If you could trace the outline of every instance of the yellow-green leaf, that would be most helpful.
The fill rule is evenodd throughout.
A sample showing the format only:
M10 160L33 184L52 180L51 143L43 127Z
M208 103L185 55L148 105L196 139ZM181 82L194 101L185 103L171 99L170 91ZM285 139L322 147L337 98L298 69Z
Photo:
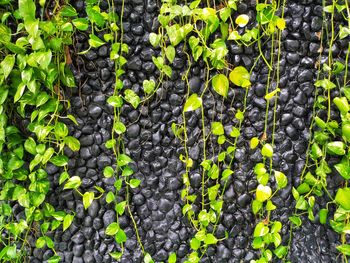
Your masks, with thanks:
M238 16L235 20L235 22L239 27L243 27L247 25L249 21L249 16L245 14L242 14Z
M227 97L229 86L229 82L227 78L224 74L217 74L219 75L215 75L212 80L212 84L213 88L217 93L225 98Z

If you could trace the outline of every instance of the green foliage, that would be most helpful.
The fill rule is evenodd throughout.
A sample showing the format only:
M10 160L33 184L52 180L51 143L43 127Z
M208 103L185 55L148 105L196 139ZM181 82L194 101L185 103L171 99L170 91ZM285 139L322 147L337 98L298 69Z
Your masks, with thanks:
M328 176L332 173L336 172L344 178L345 182L350 178L349 173L349 166L348 151L350 130L349 121L349 101L347 70L341 62L335 60L331 52L328 53L328 62L319 67L319 77L314 84L319 95L315 101L313 136L310 141L309 146L310 150L309 154L312 164L307 163L301 178L302 179L297 189L293 189L293 195L296 201L296 214L291 220L295 226L300 226L301 222L298 211L307 212L309 220L315 220L313 208L316 201L315 196L321 196L326 192L330 200L326 207L319 210L319 220L321 224L329 223L333 230L340 234L342 245L337 247L338 251L343 254L343 261L347 262L348 250L348 246L345 235L349 233L348 219L350 206L348 200L350 191L346 183L341 188L337 189L335 196L331 195L327 188ZM348 37L348 28L334 20L334 16L338 15L342 16L347 25L349 18L348 3L340 2L337 3L333 1L330 5L323 6L326 18L339 34L334 34L334 31L330 32L323 30L321 36L324 40L325 46L329 45L338 39L342 39ZM338 111L340 119L333 120L331 114L331 108ZM330 156L337 157L339 161L334 165L328 164ZM333 98L330 93L332 89L338 89L341 91L339 95ZM317 114L323 109L328 115L321 119ZM335 210L334 214L330 213L329 205L335 206Z
M43 20L37 17L37 4L32 0L18 0L18 10L10 3L6 4L0 3L2 18L0 26L2 37L0 45L1 52L0 75L0 103L0 190L2 215L0 219L0 228L7 233L2 241L7 245L0 252L0 261L21 262L26 249L17 249L23 242L26 246L26 233L30 232L35 224L40 225L40 232L36 242L37 247L46 246L54 251L54 255L47 262L60 262L60 257L55 253L53 241L45 234L49 229L54 230L62 225L64 232L71 224L75 216L55 209L44 200L50 186L45 167L48 162L60 167L64 170L59 177L59 184L65 184L64 189L77 189L80 183L80 177L70 177L67 171L68 158L64 154L64 148L67 147L76 152L80 149L80 142L75 138L68 135L68 127L60 120L67 119L77 122L72 115L62 116L64 88L75 87L74 77L67 63L71 63L70 55L66 52L66 48L71 44L74 31L71 19L78 16L74 8L68 5L56 6L55 12L49 20ZM26 133L22 134L13 124L15 115L30 120ZM12 205L18 205L26 210L23 218L17 220L12 213ZM10 17L13 22L10 28L6 19ZM14 43L11 34L19 36ZM26 139L26 134L32 134ZM70 107L68 102L65 106Z

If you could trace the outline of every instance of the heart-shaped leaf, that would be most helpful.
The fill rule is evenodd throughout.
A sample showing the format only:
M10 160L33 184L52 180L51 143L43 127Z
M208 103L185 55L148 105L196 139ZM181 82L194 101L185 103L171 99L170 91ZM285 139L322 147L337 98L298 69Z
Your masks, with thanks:
M184 106L184 112L194 111L200 107L201 107L202 103L202 99L198 97L199 96L195 93L188 98Z
M261 184L259 184L256 191L256 199L261 202L263 202L267 200L271 197L272 193L272 191L270 187L269 186L265 186Z
M229 82L226 76L222 74L217 74L219 75L215 75L212 80L212 84L213 88L217 93L225 98L227 97L229 86Z

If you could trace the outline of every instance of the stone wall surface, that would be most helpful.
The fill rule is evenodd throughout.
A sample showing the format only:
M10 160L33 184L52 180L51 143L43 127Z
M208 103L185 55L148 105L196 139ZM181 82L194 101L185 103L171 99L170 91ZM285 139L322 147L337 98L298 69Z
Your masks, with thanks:
M189 251L189 241L194 232L181 212L182 204L180 197L184 167L178 156L185 151L179 140L175 138L171 130L171 123L182 123L182 112L187 88L181 77L187 68L187 58L183 51L183 46L179 45L176 50L176 57L173 64L173 78L164 81L154 97L141 105L136 110L126 104L123 108L122 119L127 125L125 140L126 151L134 161L135 177L141 179L141 187L131 190L131 207L146 251L150 253L156 262L165 262L171 252L175 251L180 262ZM290 188L296 185L305 161L305 155L310 134L309 130L314 99L314 83L317 72L315 66L319 56L320 40L317 35L322 26L322 3L318 1L287 1L285 12L286 26L281 41L280 82L273 84L281 89L277 107L276 146L273 161L274 168L285 173L289 180L288 186L272 199L279 208L273 217L279 218L284 224L282 231L283 242L287 244L289 236L288 217L294 212L294 202ZM79 86L69 95L72 104L71 113L77 117L79 126L70 126L70 133L81 141L81 148L78 153L66 152L70 159L69 172L82 178L82 190L90 190L95 184L114 192L113 178L103 178L103 167L114 164L113 154L103 145L111 136L113 110L105 101L113 93L114 77L114 65L109 59L109 46L105 45L84 55L76 56L74 73ZM251 150L248 141L253 137L262 135L264 125L266 102L264 98L268 70L263 61L259 61L252 74L252 88L248 91L247 110L233 165L235 173L230 180L224 197L225 201L224 210L217 232L219 237L225 237L225 230L230 236L215 247L210 247L201 262L248 262L256 257L257 252L251 248L252 234L257 221L251 211L252 191L257 185L253 171L254 165L263 159L259 149ZM94 201L86 212L83 207L81 197L69 191L62 191L58 186L58 170L49 164L48 171L54 178L50 201L58 208L66 208L76 212L76 217L71 227L64 233L59 230L52 234L57 245L56 250L65 262L81 263L114 262L108 254L117 248L114 239L105 235L104 230L116 217L113 206L105 202L104 198ZM151 78L157 79L158 74L151 57L161 52L149 44L148 37L150 32L156 32L158 27L157 17L160 3L152 0L126 0L124 15L124 40L130 47L123 83L125 88L131 88L141 95L143 80ZM291 262L338 262L335 246L339 241L338 236L327 226L311 223L306 217L301 228L294 231L290 254ZM204 99L206 122L210 128L210 121L222 121L227 131L234 125L234 115L237 108L241 108L245 91L241 89L230 90L225 102L212 92L207 92ZM189 153L195 164L190 174L191 187L196 191L200 190L201 176L198 166L202 159L202 150L200 114L188 115ZM143 262L143 257L135 236L131 220L127 215L118 218L128 237L125 247L125 252L120 262ZM259 54L255 46L243 47L230 42L228 60L234 66L242 65L250 69ZM205 68L203 62L193 63L189 76L189 84L191 92L198 92L204 89ZM31 263L44 262L53 252L34 248ZM74 53L87 49L87 35L77 34ZM247 1L239 5L238 12L254 15L255 6ZM344 49L343 43L336 43L333 51L335 56L340 56ZM209 142L209 157L220 150L214 142ZM83 2L79 0L72 5L80 12L84 12ZM271 41L262 46L268 58ZM273 102L269 110L269 123L272 124ZM318 200L319 204L325 205L326 200Z

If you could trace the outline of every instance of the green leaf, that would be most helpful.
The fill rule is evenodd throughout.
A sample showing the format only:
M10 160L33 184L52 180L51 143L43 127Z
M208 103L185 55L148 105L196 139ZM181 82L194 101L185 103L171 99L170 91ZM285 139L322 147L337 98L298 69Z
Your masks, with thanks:
M229 176L233 174L233 171L230 169L225 169L222 174L221 180L226 180L230 177Z
M269 232L274 233L278 233L282 228L282 223L279 221L275 221L272 226L271 229L271 231Z
M59 185L60 185L64 182L69 178L69 176L68 172L63 172L60 174L59 181Z
M299 196L299 192L293 187L292 188L292 194L295 200L298 200L300 195Z
M132 188L136 188L140 185L141 181L138 179L131 179L129 183L130 183L130 187Z
M70 87L75 87L75 81L74 76L70 68L64 63L62 63L60 69L61 74L60 75L60 79L65 86Z
M265 167L264 163L257 163L254 168L254 173L257 175L262 175L266 173L268 171L265 168Z
M154 91L155 87L155 83L154 80L144 80L143 83L143 87L144 91L146 94L150 94Z
M120 107L123 105L123 99L119 96L112 96L108 98L107 101L111 106L119 108Z
M212 179L214 180L218 178L219 176L219 170L218 166L214 163L208 172L208 176Z
M243 27L247 25L249 21L249 16L245 14L242 14L238 16L235 20L235 22L239 27Z
M222 124L223 123L217 122L212 122L211 125L211 130L214 135L223 135L224 133L224 128Z
M77 11L71 6L65 5L67 6L65 6L60 10L60 14L63 16L69 17L73 17L78 15Z
M227 7L223 8L220 11L220 17L223 22L226 22L229 17L230 17L231 13L231 8Z
M174 252L173 252L169 255L168 262L169 263L176 263L177 259L176 253Z
M301 226L302 222L299 216L293 216L289 217L289 219L294 225L298 227Z
M256 237L260 237L264 236L269 233L269 228L262 222L261 222L257 224L254 230L254 232L253 236Z
M240 40L242 38L240 34L237 32L239 31L233 30L228 37L228 40Z
M278 188L281 188L279 189L286 187L288 182L287 177L282 172L276 171L275 170L275 174L274 172L276 183L277 181Z
M60 167L64 166L68 164L68 158L66 156L62 155L58 155L53 157L50 159L50 162L56 166Z
M103 173L104 177L109 178L113 176L114 174L114 169L110 166L106 166L104 169Z
M67 230L70 226L71 225L74 218L74 215L68 214L66 214L63 220L63 231Z
M266 185L267 185L267 184L269 180L269 174L267 173L263 173L265 174L261 174L257 175L257 181L260 183L258 184Z
M267 100L269 100L273 98L279 91L280 93L280 89L278 88L276 88L276 89L271 92L270 92L267 94L266 94L264 98Z
M153 47L157 47L158 46L161 39L161 36L156 34L152 32L152 33L149 34L149 40L151 44Z
M26 86L25 84L21 82L17 87L17 88L14 98L14 102L17 102L22 96L25 90Z
M27 60L27 63L32 66L35 67L39 67L40 69L47 70L52 58L52 53L50 49L49 51L43 52L35 52L30 54Z
M125 133L126 129L126 127L122 122L118 121L114 123L114 129L116 133L120 135L121 134Z
M337 192L337 193L335 197L335 202L340 205L340 206L346 210L350 210L350 188L346 187L344 188L340 188Z
M97 48L105 44L105 42L103 41L95 35L94 34L90 34L89 37L89 38L88 42L91 47Z
M36 107L38 107L46 103L51 97L50 95L49 95L45 92L40 92L36 99Z
M3 80L6 80L7 78L10 74L14 66L15 62L15 56L13 55L7 55L2 61L0 64L0 67L1 71L0 71L3 75Z
M148 253L146 253L144 257L144 263L154 263L154 262L150 254Z
M85 209L87 209L91 204L94 199L95 195L94 196L94 192L85 192L83 196L83 204Z
M276 21L276 25L278 29L283 30L284 30L286 26L286 22L285 19L281 18L278 18Z
M164 65L164 61L163 57L156 57L152 56L152 60L153 62L160 71L163 69Z
M350 245L348 244L344 244L340 245L336 247L338 251L339 250L342 254L349 256L350 256Z
M276 207L271 200L268 200L266 206L266 210L268 211L272 211L276 209Z
M281 246L277 247L274 251L274 254L280 259L281 259L287 254L288 250L286 246Z
M313 160L317 160L319 158L323 156L323 152L317 143L316 142L312 144L311 149L311 156Z
M43 237L39 237L36 241L36 245L35 243L36 248L40 248L39 249L44 247L46 243L45 238Z
M271 145L271 144L266 143L262 148L261 153L264 156L270 158L273 156L273 149Z
M127 238L126 234L125 234L124 230L121 229L120 228L116 234L115 238L117 243L120 244L126 242Z
M237 86L243 87L245 88L251 86L250 78L250 74L247 70L247 69L242 66L238 66L232 70L229 76L229 79Z
M88 29L89 25L89 23L87 19L85 18L75 18L77 19L73 19L72 22L73 24L78 30L85 31Z
M108 235L115 235L120 229L120 227L118 223L114 222L109 225L107 227L105 231L105 234Z
M350 141L350 123L343 123L342 126L342 134L343 138L345 138L349 143Z
M202 103L202 99L198 97L199 96L195 93L189 97L185 103L184 108L184 112L194 111L200 107L201 107Z
M314 87L321 87L327 90L329 90L334 88L337 86L334 83L327 79L324 79L316 81L314 85L316 86Z
M217 184L208 188L208 196L210 201L211 201L215 200L218 194L218 191L220 187L220 184Z
M345 158L343 162L343 160L339 163L334 165L334 167L337 171L343 178L347 180L350 179L350 167L348 163L348 160L346 159Z
M67 125L61 122L57 122L54 129L55 133L55 135L62 138L67 136L69 131L68 132L68 128Z
M68 189L77 189L81 184L81 180L79 176L74 176L70 178L65 185L63 189L65 190Z
M85 10L91 23L96 23L98 27L102 28L103 27L105 23L105 19L101 13L97 9L96 11L95 6L89 5L86 6Z
M122 201L122 202L117 203L115 207L116 212L120 215L122 215L124 213L127 203L126 201Z
M305 196L300 196L296 203L295 207L297 208L295 209L303 210L307 210L308 208L308 204L304 197Z
M112 252L108 254L112 257L112 258L116 260L120 260L121 256L122 258L123 253L121 252Z
M255 149L259 144L259 139L257 137L253 137L250 141L250 147L251 149Z
M51 257L47 260L47 263L59 263L61 261L61 257L57 255L55 255Z
M262 207L263 203L257 200L253 200L252 205L252 210L254 214L257 214L260 210Z
M132 163L132 159L128 156L124 154L120 154L117 159L117 165L121 167L126 165L130 163L131 161Z
M36 154L36 143L32 137L30 137L25 141L24 146L25 150L30 153L34 155Z
M252 245L253 249L259 249L264 247L265 243L266 242L264 242L262 237L255 237L253 240Z
M328 215L328 209L321 209L319 213L319 219L321 224L326 224Z
M72 151L78 151L80 148L80 144L79 140L71 136L68 136L64 138L64 141L67 145Z
M30 199L31 203L34 207L38 207L44 202L45 198L45 194L37 192L30 192L29 195L30 195Z
M218 242L217 238L212 234L210 233L206 235L204 241L205 244L208 245L216 244Z
M162 70L170 79L172 76L172 68L170 66L166 65L164 65Z
M36 9L35 2L32 0L20 0L18 1L19 13L25 22L25 23L35 20L35 15Z
M305 194L309 192L310 190L310 186L305 182L304 182L298 186L297 189L298 193L301 194Z
M349 109L350 109L349 106L348 101L346 97L335 97L333 100L334 103L342 114L344 114L348 113Z
M133 90L129 89L127 89L124 94L125 96L124 95L125 100L131 104L135 109L137 108L140 102L140 98L139 97Z
M196 250L198 250L200 248L201 242L202 241L200 241L194 237L193 237L190 242L190 245L191 249Z
M350 28L345 26L344 28L342 25L339 25L339 38L342 39L343 39L349 36L350 34Z
M346 151L346 144L341 141L334 141L326 144L326 149L328 153L338 155L345 155Z
M216 74L212 79L212 84L213 88L217 93L225 98L227 97L229 86L229 82L227 78L224 74Z
M106 201L108 204L114 201L115 200L115 196L113 192L108 192L106 196Z
M73 25L69 22L67 22L62 25L61 26L60 30L63 32L72 32L73 30Z
M73 115L69 114L68 113L67 118L72 121L75 125L78 125L78 123L76 119Z
M256 199L261 202L263 202L269 199L272 193L272 191L270 187L269 186L265 186L261 184L259 184L256 191Z
M169 61L169 63L172 63L175 57L175 49L172 45L168 45L170 46L167 46L165 50L165 54L167 58Z

